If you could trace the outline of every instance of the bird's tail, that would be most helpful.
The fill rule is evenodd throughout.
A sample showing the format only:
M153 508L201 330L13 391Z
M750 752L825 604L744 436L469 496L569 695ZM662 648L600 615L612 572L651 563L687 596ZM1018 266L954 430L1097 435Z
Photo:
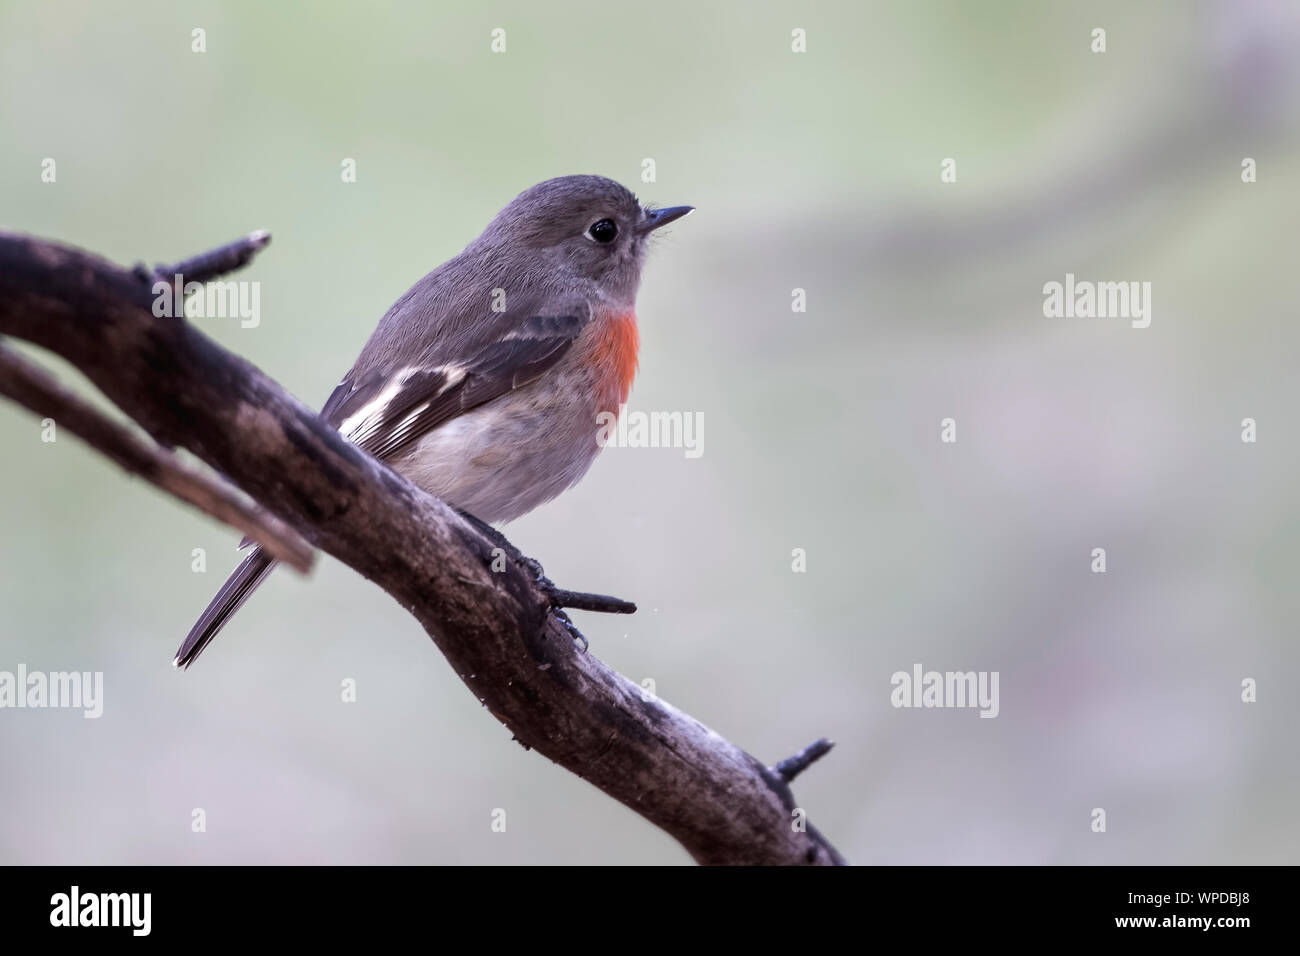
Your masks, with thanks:
M186 668L196 659L219 632L232 615L239 609L275 566L277 562L266 555L260 548L254 547L228 579L192 628L175 656L172 666Z

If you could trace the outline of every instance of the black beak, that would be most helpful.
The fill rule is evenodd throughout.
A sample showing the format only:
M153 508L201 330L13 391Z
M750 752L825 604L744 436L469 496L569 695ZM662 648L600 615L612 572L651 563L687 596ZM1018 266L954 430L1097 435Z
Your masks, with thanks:
M641 231L648 232L675 221L694 211L694 206L675 206L670 207L648 210L645 217L640 226Z

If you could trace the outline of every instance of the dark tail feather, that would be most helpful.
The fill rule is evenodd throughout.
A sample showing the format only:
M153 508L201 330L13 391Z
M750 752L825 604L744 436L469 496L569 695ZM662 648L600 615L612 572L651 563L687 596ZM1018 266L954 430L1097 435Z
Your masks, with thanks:
M219 632L231 616L239 609L275 566L276 562L264 554L260 548L255 548L233 572L193 627L178 651L172 666L186 668L196 659Z

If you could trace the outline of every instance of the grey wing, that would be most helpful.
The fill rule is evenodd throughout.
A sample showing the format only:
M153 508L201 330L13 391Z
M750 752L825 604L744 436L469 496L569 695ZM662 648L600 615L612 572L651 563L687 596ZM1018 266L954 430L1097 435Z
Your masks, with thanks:
M355 379L346 379L333 391L320 416L340 430L348 439L380 459L389 458L420 436L465 412L535 380L562 358L581 332L586 322L584 315L531 315L504 335L471 348L466 354L429 359L426 363L391 369L377 368Z
M320 413L320 417L341 431L345 437L379 459L388 459L412 441L461 414L536 379L560 360L587 324L585 315L572 314L556 316L532 315L499 338L476 345L463 359L429 359L430 363L391 369L377 368L357 377L347 376L331 393ZM247 535L239 544L241 551L254 542Z

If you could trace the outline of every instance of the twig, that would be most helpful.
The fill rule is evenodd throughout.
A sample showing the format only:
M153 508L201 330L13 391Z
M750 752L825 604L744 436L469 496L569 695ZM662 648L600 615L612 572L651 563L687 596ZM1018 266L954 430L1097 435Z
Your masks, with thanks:
M547 591L554 607L603 613L632 614L638 610L635 603L611 596L588 592L580 592L557 588L553 588Z
M175 456L139 438L128 429L105 416L93 406L58 383L50 374L0 343L0 393L36 413L54 419L57 427L76 435L130 473L135 474L228 525L252 537L271 554L302 573L311 570L315 550L291 528L267 512L245 502L236 489L180 462Z
M271 234L264 230L257 230L240 239L211 251L190 258L169 266L159 264L153 271L153 278L170 281L175 275L181 275L187 281L206 282L244 267L271 242Z
M821 738L813 743L797 754L779 762L770 769L786 783L792 782L795 778L812 764L829 752L834 746L834 742L826 738Z

